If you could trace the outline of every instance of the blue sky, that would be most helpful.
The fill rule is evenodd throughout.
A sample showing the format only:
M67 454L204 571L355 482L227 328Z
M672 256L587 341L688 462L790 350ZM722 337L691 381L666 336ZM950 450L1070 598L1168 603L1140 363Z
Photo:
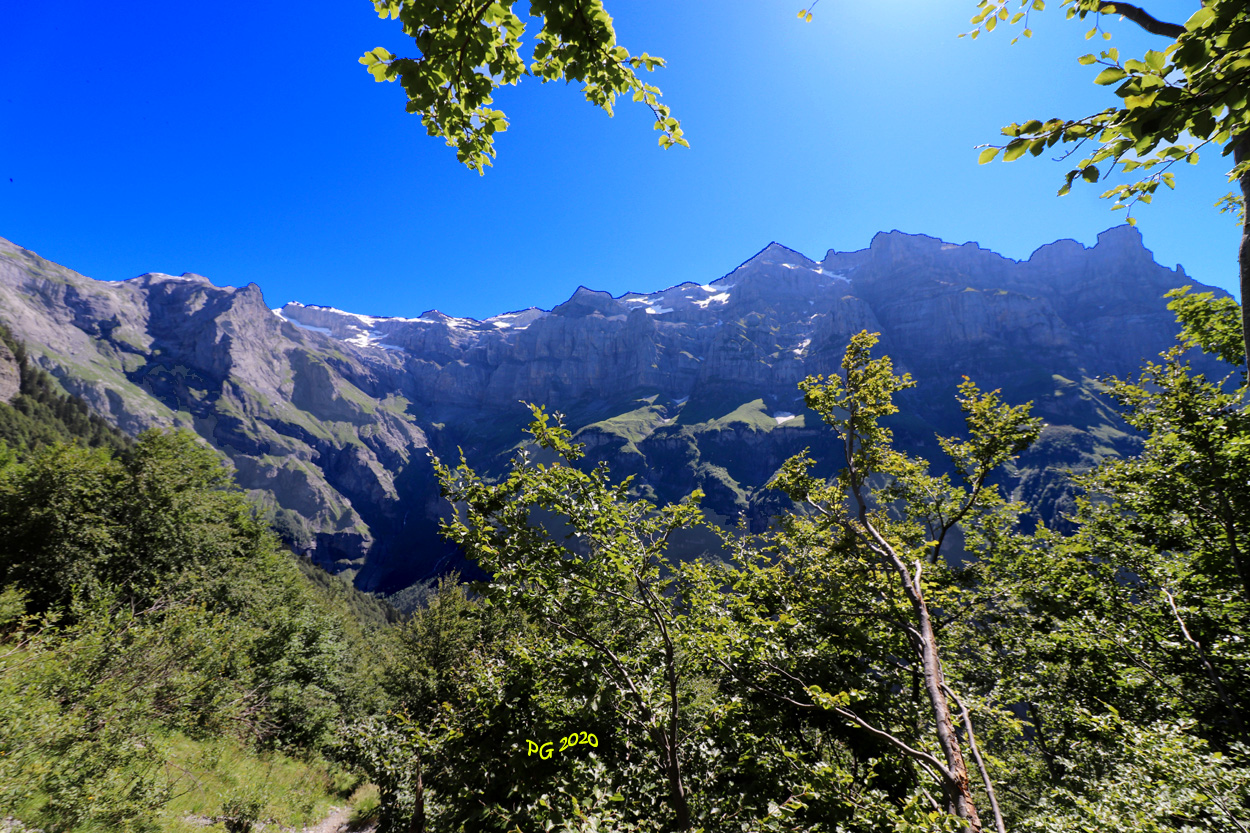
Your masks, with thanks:
M1001 125L1033 117L1080 116L1110 105L1111 96L1075 58L1104 44L1055 10L1033 17L1034 39L1011 46L1001 30L976 41L956 39L975 9L972 0L821 0L812 24L797 21L798 0L606 0L623 45L667 58L669 66L651 75L683 124L691 149L659 150L646 108L622 100L613 119L583 101L577 88L528 80L496 97L512 121L484 178L456 163L454 152L426 134L396 84L376 84L356 59L375 45L413 54L397 22L378 20L368 0L205 4L66 0L60 3L14 3L4 12L5 44L0 61L0 235L94 278L124 279L149 271L202 273L220 285L259 283L272 307L292 299L380 315L415 316L428 309L480 318L521 307L558 305L581 284L619 294L720 277L774 239L819 260L827 249L863 249L876 231L896 229L981 245L1017 259L1064 236L1092 245L1099 232L1123 220L1091 185L1055 198L1066 165L1046 156L978 167L974 145L997 141ZM1237 225L1211 205L1228 190L1228 161L1211 151L1199 165L1178 172L1178 189L1135 211L1146 244L1164 265L1182 264L1196 279L1235 291ZM1127 56L1161 44L1126 22L1112 21L1113 43ZM1184 21L1197 0L1147 0L1144 5L1160 18Z

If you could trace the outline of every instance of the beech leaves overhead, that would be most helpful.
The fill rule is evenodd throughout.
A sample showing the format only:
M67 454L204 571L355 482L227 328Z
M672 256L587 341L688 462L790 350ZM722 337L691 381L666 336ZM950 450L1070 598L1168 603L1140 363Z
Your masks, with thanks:
M429 135L443 137L462 163L482 174L495 156L494 137L510 125L504 112L491 106L496 88L517 84L526 75L548 81L578 82L587 100L612 115L616 96L627 94L651 108L661 147L689 146L678 121L660 101L660 89L643 81L638 72L664 66L664 59L645 54L634 55L617 42L613 22L600 0L532 0L528 15L540 21L528 62L521 49L528 24L514 12L511 2L469 2L465 0L373 0L380 18L398 19L417 47L418 57L400 57L379 46L359 59L377 81L399 81L408 96L407 111L420 114Z
M1136 6L1088 0L1064 0L1067 18L1095 17L1086 39L1100 33L1110 39L1098 21L1102 15L1122 15L1153 34L1175 38L1163 51L1150 50L1140 59L1123 59L1115 47L1079 58L1080 64L1102 66L1093 83L1114 87L1121 104L1079 119L1055 118L1008 125L1001 132L1011 140L1005 145L985 147L978 160L983 164L995 159L1000 150L1005 161L1017 159L1027 152L1035 156L1060 143L1075 143L1064 158L1087 146L1091 150L1068 171L1058 194L1066 194L1077 177L1092 183L1106 177L1118 165L1123 173L1140 172L1140 180L1111 187L1101 196L1116 199L1115 210L1138 202L1149 203L1159 184L1175 187L1171 167L1178 162L1197 163L1200 149L1214 143L1228 156L1250 127L1247 97L1250 92L1250 11L1242 0L1209 0L1182 26L1160 22ZM1045 0L979 0L972 38L1003 23L1024 22L1024 34L1029 37L1028 14L1045 9ZM1250 163L1242 162L1229 171L1230 182L1250 171ZM1240 207L1240 198L1229 195L1222 210Z

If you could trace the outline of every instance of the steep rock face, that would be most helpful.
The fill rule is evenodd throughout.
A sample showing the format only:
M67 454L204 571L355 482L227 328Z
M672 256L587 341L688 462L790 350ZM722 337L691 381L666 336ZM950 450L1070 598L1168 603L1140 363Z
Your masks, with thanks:
M398 482L412 466L429 468L425 437L391 389L380 391L375 372L358 357L341 351L327 338L316 338L271 314L255 284L239 289L214 287L205 277L148 274L119 284L92 281L0 241L0 304L4 319L63 386L132 433L151 427L176 426L194 430L233 460L240 485L254 493L294 543L328 564L360 568L375 545L375 530L402 526L404 493Z
M633 474L642 493L666 501L701 487L709 509L725 520L742 515L761 528L783 500L762 487L788 456L810 447L828 472L838 461L819 418L805 408L795 384L810 373L836 373L849 336L864 329L882 333L882 349L920 382L901 396L895 432L913 452L938 457L934 432L953 433L962 425L953 389L963 374L1015 401L1033 400L1049 427L1006 485L1048 519L1070 506L1071 496L1057 472L1133 448L1134 441L1098 394L1097 375L1126 375L1172 342L1177 327L1160 296L1174 286L1193 284L1182 271L1157 266L1135 230L1124 226L1103 233L1094 248L1059 240L1018 263L978 247L896 232L878 234L866 250L829 253L819 262L774 243L721 279L618 297L583 287L552 311L529 309L477 321L430 311L414 319L372 317L294 302L270 311L256 286L223 289L198 276L147 275L121 283L94 282L8 243L0 243L0 316L63 384L130 432L157 425L188 426L233 459L241 483L259 498L291 541L327 565L354 570L360 587L391 590L460 563L435 534L442 508L429 454L455 459L462 447L476 467L500 472L529 417L522 400L561 410L587 447L587 462L608 461L618 475Z
M4 341L0 341L0 402L10 402L20 393L20 369L15 356Z

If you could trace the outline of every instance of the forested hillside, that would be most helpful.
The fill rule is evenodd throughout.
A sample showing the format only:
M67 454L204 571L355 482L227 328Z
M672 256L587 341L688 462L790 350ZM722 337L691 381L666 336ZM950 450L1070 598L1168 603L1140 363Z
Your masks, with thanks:
M121 450L130 446L130 438L92 410L80 399L63 393L49 375L29 361L25 345L15 339L8 328L0 323L0 440L15 448L25 449L60 442L79 440L89 446Z

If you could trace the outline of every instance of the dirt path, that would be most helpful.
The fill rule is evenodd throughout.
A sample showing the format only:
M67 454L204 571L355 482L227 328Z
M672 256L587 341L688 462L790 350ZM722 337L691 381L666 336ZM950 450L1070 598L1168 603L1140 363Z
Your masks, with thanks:
M316 826L304 829L303 833L340 833L347 830L347 825L351 812L351 807L345 808L335 809L331 814Z
M346 833L349 829L348 824L351 814L351 806L342 808L331 808L331 814L316 825L299 831L278 825L268 825L264 823L258 823L255 828L258 832L273 829L295 833ZM197 816L189 816L186 821L203 826L209 826L215 823L213 819ZM376 825L369 825L351 832L353 833L376 833ZM0 827L0 833L5 833L9 828ZM23 828L11 828L17 832Z

